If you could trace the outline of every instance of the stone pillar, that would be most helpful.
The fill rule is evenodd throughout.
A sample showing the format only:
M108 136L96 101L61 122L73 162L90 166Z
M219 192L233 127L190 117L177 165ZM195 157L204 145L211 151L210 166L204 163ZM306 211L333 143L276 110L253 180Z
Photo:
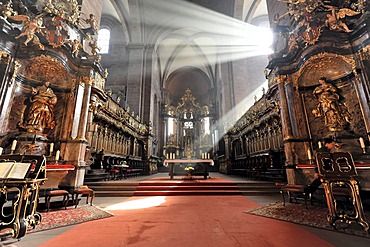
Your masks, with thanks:
M129 57L129 64L126 91L126 105L129 105L131 110L135 112L138 116L142 116L142 97L144 88L143 87L144 82L143 79L144 50L145 46L142 44L131 44L127 46Z
M281 119L283 128L282 133L283 131L283 140L288 140L292 138L293 138L292 131L292 127L290 118L286 92L285 89L285 84L287 77L287 76L280 75L275 79L277 80L280 97L280 103Z
M84 82L84 86L85 85L81 112L80 120L79 124L78 129L77 139L86 141L86 132L88 124L88 118L91 90L92 82L91 84L91 80L89 77L85 77L83 78Z
M75 113L73 121L73 128L77 128L77 136L71 140L67 140L61 147L61 153L64 161L75 166L74 172L70 172L66 177L61 183L60 186L69 189L78 187L83 184L86 165L85 160L85 156L86 148L88 143L86 137L86 132L88 120L88 115L90 99L91 91L91 81L90 77L80 77L79 80L79 84L84 87L82 101L77 100L75 103ZM80 112L80 116L77 116L76 112Z
M13 61L9 54L5 53L0 50L0 66L1 64L0 79L1 82L0 87L0 126L2 126L0 129L0 133L4 133L7 129L8 122L8 118L10 111L13 97L14 85L14 81L17 74L18 68L19 70L20 65L17 61ZM11 78L8 76L12 74ZM11 74L11 69L13 71ZM13 62L13 67L12 65Z
M285 153L286 161L285 160L286 165L296 165L296 158L294 154L294 144L290 141L293 137L292 131L291 120L289 115L289 111L287 98L285 88L285 84L287 79L288 79L286 75L279 75L276 79L278 86L280 97L280 107L282 127L282 133L284 144L284 149ZM295 183L295 174L294 169L286 169L288 183Z
M368 106L370 102L366 99L368 99L368 95L365 94L365 90L363 80L363 76L359 75L356 74L356 81L353 83L355 88L356 93L359 101L359 105L360 105L362 115L364 120L365 126L367 133L369 139L370 136L370 110Z

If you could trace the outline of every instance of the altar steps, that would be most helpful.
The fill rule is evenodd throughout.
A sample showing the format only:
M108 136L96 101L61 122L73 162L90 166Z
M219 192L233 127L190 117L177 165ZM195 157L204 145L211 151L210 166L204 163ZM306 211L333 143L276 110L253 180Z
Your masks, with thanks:
M174 182L169 181L161 182L131 182L109 181L104 182L95 182L87 183L88 186L94 190L97 197L119 197L142 196L175 196L198 195L252 195L259 196L257 195L278 194L280 189L281 188L275 186L275 184L270 182L196 182L192 181Z

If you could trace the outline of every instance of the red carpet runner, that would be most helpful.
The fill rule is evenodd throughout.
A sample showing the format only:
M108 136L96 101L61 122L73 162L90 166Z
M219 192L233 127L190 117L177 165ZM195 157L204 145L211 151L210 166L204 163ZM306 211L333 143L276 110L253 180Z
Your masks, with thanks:
M115 207L120 209L107 209L116 216L78 225L72 229L45 243L43 247L58 247L62 246L75 247L101 247L105 246L114 247L128 246L143 247L208 247L251 246L255 247L264 246L304 247L309 246L333 246L297 225L267 218L244 213L245 211L261 206L256 203L242 196L173 196L167 197L162 196L158 197L134 197Z

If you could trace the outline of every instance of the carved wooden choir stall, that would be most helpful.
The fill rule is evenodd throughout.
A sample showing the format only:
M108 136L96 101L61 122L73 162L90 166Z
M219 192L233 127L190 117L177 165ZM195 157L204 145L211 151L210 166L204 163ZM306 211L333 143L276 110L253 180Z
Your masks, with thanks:
M345 1L315 1L311 0L297 1L290 0L286 1L269 1L268 12L275 38L273 46L274 53L269 56L270 60L265 70L269 88L228 132L220 143L224 151L220 159L220 172L239 174L250 177L257 171L263 177L263 171L268 172L267 179L275 168L285 171L287 184L292 192L304 192L304 188L312 181L314 176L317 150L323 147L323 138L332 137L337 145L335 152L347 152L351 153L358 176L356 177L357 185L353 185L351 196L359 203L357 186L363 196L369 196L370 161L368 153L370 126L369 95L370 80L369 61L369 29L367 28L369 5L366 1L359 0ZM328 219L333 226L339 215L333 211L332 200L328 197L328 207L332 210ZM356 205L358 216L357 220L367 231L368 227L361 214L361 205ZM271 157L271 152L281 152L282 158ZM255 157L264 153L269 158L253 160ZM322 173L324 184L331 184L326 176ZM274 165L274 158L278 165Z
M37 168L48 178L44 184L45 176L36 176L15 180L2 178L3 184L1 196L2 210L10 210L9 214L3 215L0 222L1 229L12 228L11 237L20 238L26 233L27 227L37 224L41 219L35 211L39 194L46 197L46 204L50 206L50 198L56 194L55 190L67 191L67 199L73 192L76 197L73 202L78 203L77 196L86 193L78 190L84 181L86 170L95 170L89 166L100 162L94 158L101 150L104 156L113 156L125 159L130 167L140 163L143 171L156 172L155 160L147 160L148 141L151 137L149 124L143 124L139 118L120 105L118 98L114 100L109 92L105 92L105 82L108 74L101 64L101 58L98 54L97 40L98 20L101 14L88 0L52 1L11 1L3 0L0 5L0 147L2 153L0 167L1 172L5 169L5 164L30 162L29 157L34 156L37 161ZM21 196L9 199L9 190L16 191ZM10 209L5 205L7 200L13 200ZM11 154L20 156L20 160L7 156ZM97 11L90 14L86 11ZM93 196L89 191L88 195Z

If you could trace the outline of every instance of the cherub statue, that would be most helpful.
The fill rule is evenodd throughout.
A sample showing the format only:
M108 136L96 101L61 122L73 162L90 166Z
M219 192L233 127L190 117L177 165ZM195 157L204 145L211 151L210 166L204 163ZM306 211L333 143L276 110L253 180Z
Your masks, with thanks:
M12 5L12 1L7 2L4 6L1 2L0 5L0 10L1 14L4 18L5 20L9 17L13 15L17 15L17 12L13 10Z
M43 26L43 21L42 17L37 16L33 18L28 17L30 16L22 15L19 15L15 16L10 16L10 18L16 21L21 21L24 23L22 31L22 33L16 37L14 38L18 39L24 36L28 37L27 38L23 43L27 46L30 41L39 46L40 49L44 50L44 46L41 44L39 39L36 34L41 32L44 27Z
M82 48L81 42L79 40L75 39L72 41L70 41L71 47L72 48L71 51L73 57L77 57L79 52L79 49Z
M96 33L98 30L97 20L96 19L94 14L90 14L89 17L89 18L83 20L88 24L90 24L91 29Z
M336 11L335 7L329 5L325 5L325 7L329 9L331 13L327 15L327 19L325 23L331 30L335 30L347 32L352 32L344 22L340 20L347 16L354 16L361 13L348 8L343 8Z
M97 46L97 42L96 41L93 41L89 42L89 45L91 49L91 51L93 55L97 55L100 50L101 49Z

